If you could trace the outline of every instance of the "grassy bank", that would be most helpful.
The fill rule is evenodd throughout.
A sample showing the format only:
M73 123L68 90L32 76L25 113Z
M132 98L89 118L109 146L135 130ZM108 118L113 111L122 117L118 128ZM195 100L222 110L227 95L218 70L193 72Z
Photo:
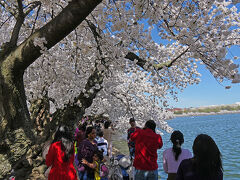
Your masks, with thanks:
M129 152L127 144L127 140L123 138L121 134L120 133L116 133L112 138L113 142L112 141L113 147L113 154L120 154L129 155Z

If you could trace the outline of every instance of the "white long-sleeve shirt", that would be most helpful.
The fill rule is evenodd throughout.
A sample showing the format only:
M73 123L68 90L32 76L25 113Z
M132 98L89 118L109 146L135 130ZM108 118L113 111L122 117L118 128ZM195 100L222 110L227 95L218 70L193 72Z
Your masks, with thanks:
M98 148L100 151L103 150L103 155L106 156L107 154L108 145L108 141L102 137L101 137L94 139L98 142L97 143Z

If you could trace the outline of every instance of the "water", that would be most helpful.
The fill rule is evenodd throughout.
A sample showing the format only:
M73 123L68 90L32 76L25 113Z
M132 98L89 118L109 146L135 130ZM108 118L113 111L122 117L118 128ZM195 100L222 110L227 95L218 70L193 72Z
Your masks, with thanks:
M214 140L218 146L222 155L223 166L224 172L224 180L240 180L240 114L226 114L222 115L197 116L191 117L179 117L168 121L168 124L176 130L180 130L184 135L185 142L181 147L189 149L192 153L192 144L195 138L198 134L203 133L210 135ZM167 180L167 175L164 171L162 165L162 152L166 149L173 146L170 140L170 134L166 133L162 136L164 144L163 147L159 152L158 160L159 168L159 175L161 176L161 180Z

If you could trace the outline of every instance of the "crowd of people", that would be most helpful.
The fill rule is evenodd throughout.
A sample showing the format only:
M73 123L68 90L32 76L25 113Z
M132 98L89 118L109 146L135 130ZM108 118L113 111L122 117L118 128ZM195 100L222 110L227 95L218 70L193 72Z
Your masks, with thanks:
M46 155L46 165L49 167L50 171L47 175L50 180L108 180L108 169L106 165L108 160L112 157L112 135L115 133L111 121L99 122L101 121L96 121L94 125L90 125L86 122L81 123L75 132L74 137L66 126L59 126L57 129L53 140ZM212 138L205 134L201 134L196 137L192 145L193 154L187 149L181 147L184 142L184 134L180 131L174 131L171 136L172 147L166 148L163 153L163 169L168 175L167 180L223 180L223 172L221 154L216 144ZM133 163L135 180L156 180L160 179L158 175L158 165L157 161L158 157L157 150L163 148L163 142L161 136L156 133L156 123L152 120L148 120L143 128L136 126L135 118L130 118L129 123L131 127L127 131L127 138L130 158Z

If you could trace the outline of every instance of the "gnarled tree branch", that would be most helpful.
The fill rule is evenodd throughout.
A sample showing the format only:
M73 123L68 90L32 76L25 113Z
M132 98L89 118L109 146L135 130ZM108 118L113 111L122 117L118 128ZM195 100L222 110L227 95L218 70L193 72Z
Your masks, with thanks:
M48 42L44 45L49 49L59 42L76 28L91 12L102 0L87 0L89 1L81 0L74 0L67 5L54 19L44 26L37 31L29 37L20 45L19 45L15 51L13 51L11 55L19 58L15 58L14 69L17 71L23 72L26 68L36 60L42 54L40 47L34 45L35 38L43 38ZM6 61L9 60L7 56Z

